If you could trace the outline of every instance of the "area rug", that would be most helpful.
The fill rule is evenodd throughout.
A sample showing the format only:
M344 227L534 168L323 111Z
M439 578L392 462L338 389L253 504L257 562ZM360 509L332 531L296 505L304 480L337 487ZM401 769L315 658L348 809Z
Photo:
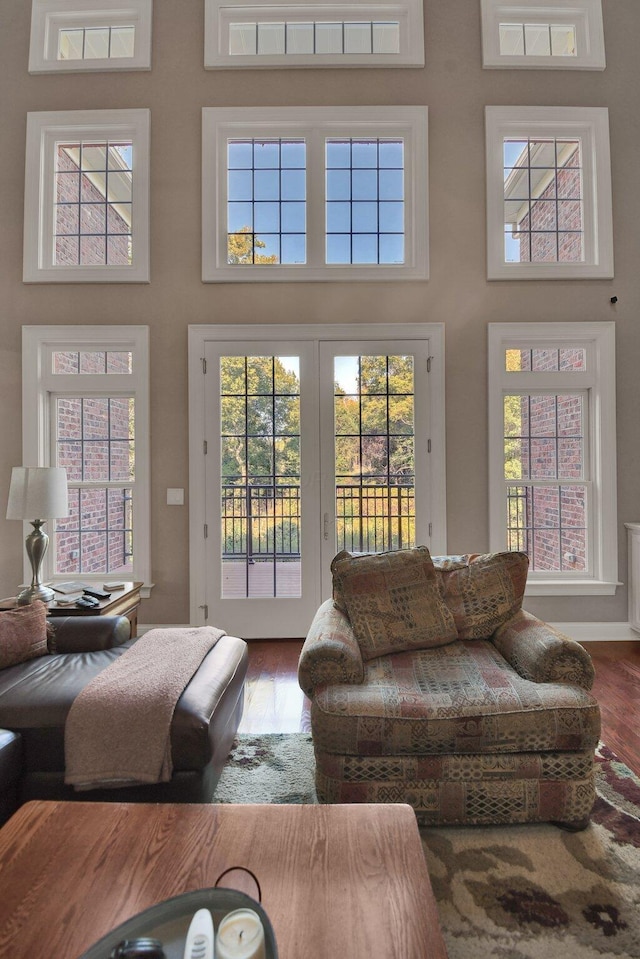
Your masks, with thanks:
M314 755L311 735L297 734L239 735L224 769L213 799L214 803L289 803L300 804L317 802L314 781Z
M589 829L579 833L569 833L547 824L497 827L432 827L420 829L449 959L636 959L640 956L640 780L603 745L597 752L597 799ZM238 737L217 789L214 803L315 803L313 746L310 734L275 734Z

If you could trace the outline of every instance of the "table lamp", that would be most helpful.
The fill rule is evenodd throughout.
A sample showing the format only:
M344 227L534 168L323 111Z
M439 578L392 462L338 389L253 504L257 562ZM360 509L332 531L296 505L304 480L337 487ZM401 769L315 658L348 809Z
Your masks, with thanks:
M32 584L20 592L17 598L18 605L26 605L37 599L47 602L53 598L54 591L40 583L40 568L48 547L49 537L41 528L47 519L66 517L69 513L66 469L50 467L14 467L12 472L6 519L29 520L34 530L26 537L26 549L32 568Z

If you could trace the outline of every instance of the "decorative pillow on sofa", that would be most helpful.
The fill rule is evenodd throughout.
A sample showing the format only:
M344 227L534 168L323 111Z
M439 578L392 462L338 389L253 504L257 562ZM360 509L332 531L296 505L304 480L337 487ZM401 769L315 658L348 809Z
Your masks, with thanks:
M460 639L489 639L497 628L510 620L521 607L526 584L529 561L526 554L514 550L489 554L471 554L464 556L434 557L434 565L442 581L444 601L452 612Z
M454 618L442 599L442 588L427 547L418 547L414 549L356 556L344 552L337 555L331 565L334 579L334 604L346 612L359 645L363 659L368 660L390 653L441 646L458 639Z
M13 610L0 612L0 669L2 669L48 654L47 639L47 624L46 607L41 601L37 600L30 604L17 607Z

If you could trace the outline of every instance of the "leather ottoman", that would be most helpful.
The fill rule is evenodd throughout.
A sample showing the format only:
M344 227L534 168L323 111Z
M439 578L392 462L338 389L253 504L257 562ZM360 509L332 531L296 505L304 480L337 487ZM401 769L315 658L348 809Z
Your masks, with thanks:
M248 655L246 642L236 637L223 636L205 657L178 701L171 725L172 778L168 783L77 791L64 783L64 725L72 702L85 685L131 645L128 620L123 617L57 618L54 623L56 652L0 671L0 725L21 734L24 749L18 795L20 803L35 799L170 802L210 802L242 716Z

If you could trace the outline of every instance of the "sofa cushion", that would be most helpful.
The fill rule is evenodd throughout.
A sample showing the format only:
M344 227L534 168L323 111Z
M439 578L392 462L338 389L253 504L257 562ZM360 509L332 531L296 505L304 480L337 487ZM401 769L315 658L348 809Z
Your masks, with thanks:
M44 655L48 654L47 639L47 626L46 607L39 599L29 605L19 606L12 610L0 612L0 669L4 669Z
M456 639L457 633L454 618L442 599L442 587L427 548L419 548L358 556L339 554L332 563L334 580L365 661L394 652L440 646Z
M362 756L475 755L574 751L594 748L601 732L599 706L591 694L579 687L556 683L535 683L521 677L489 641L454 642L436 649L395 654L367 662L362 685L332 685L316 690L311 708L314 745L318 752Z
M525 553L513 551L488 554L471 554L464 556L434 558L434 565L442 582L444 601L452 612L460 639L489 639L496 630L514 616L521 607L526 584L529 560Z

